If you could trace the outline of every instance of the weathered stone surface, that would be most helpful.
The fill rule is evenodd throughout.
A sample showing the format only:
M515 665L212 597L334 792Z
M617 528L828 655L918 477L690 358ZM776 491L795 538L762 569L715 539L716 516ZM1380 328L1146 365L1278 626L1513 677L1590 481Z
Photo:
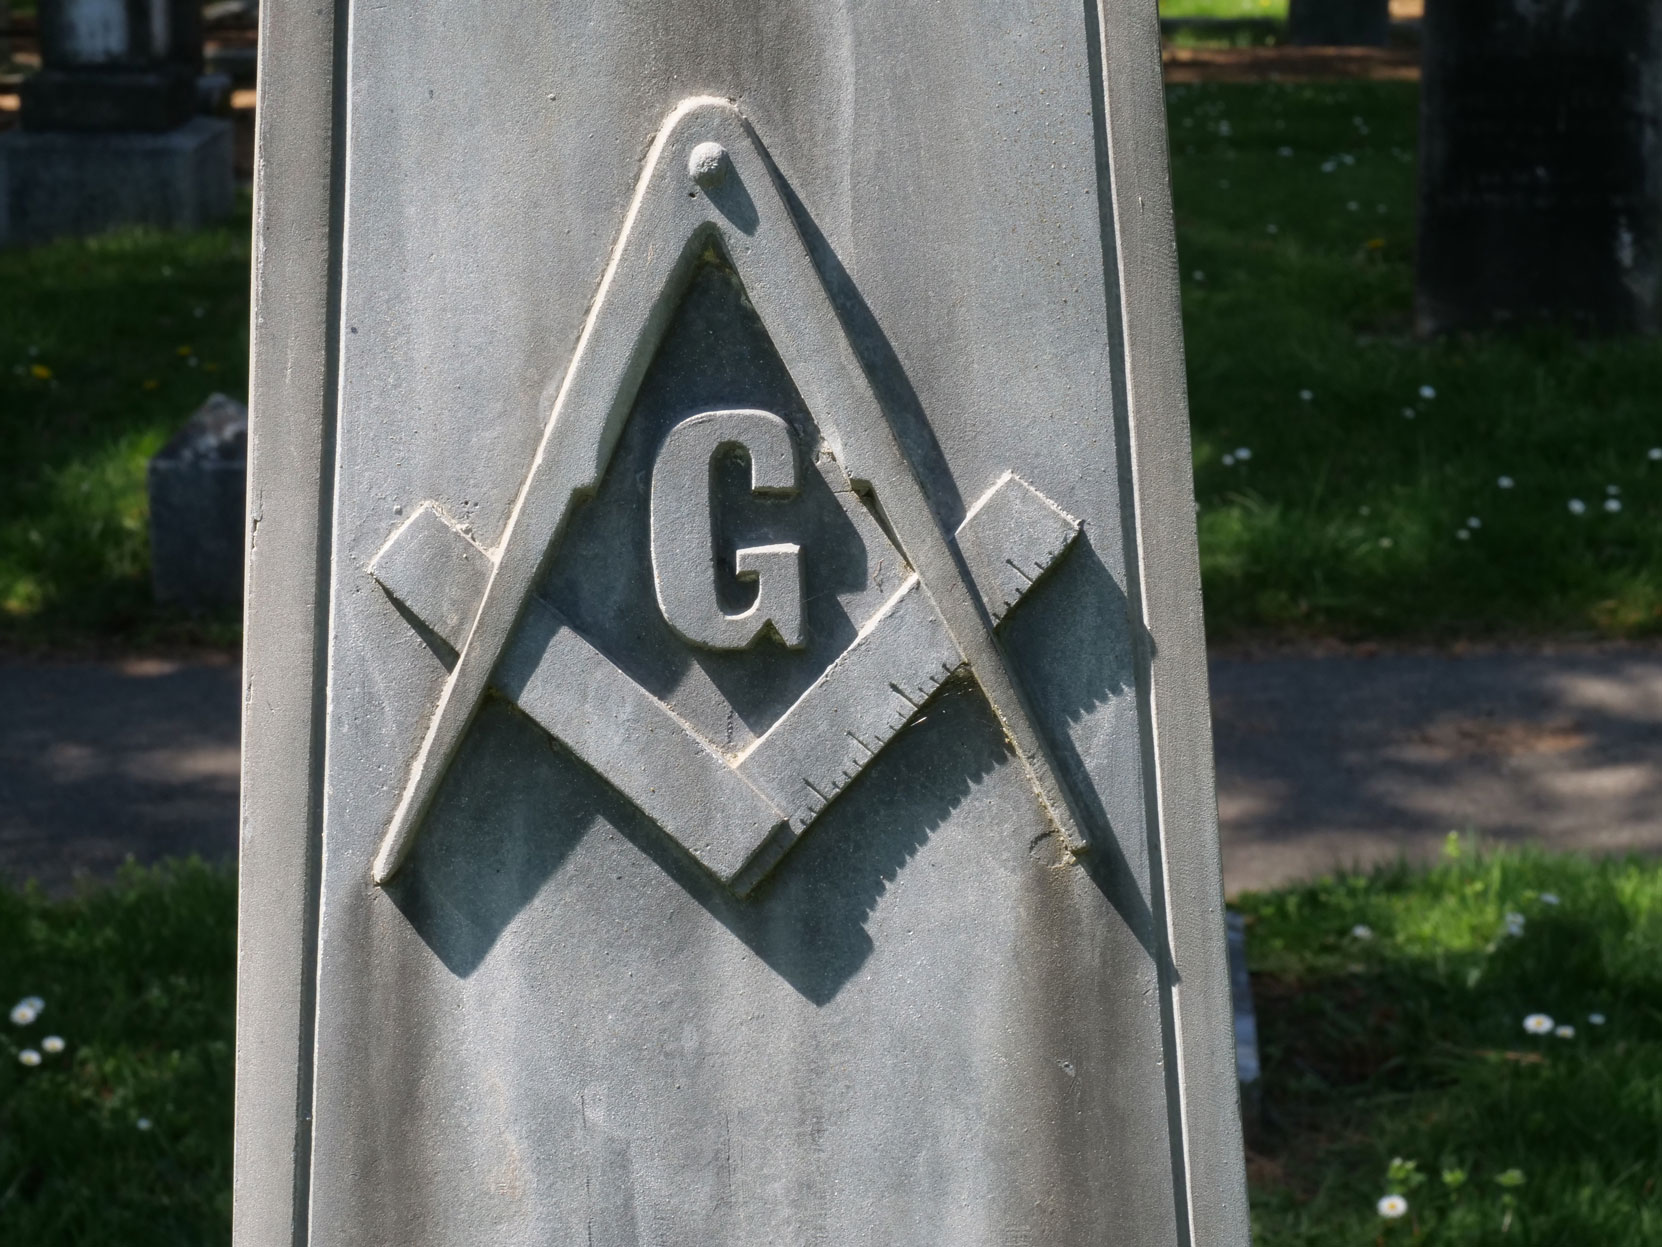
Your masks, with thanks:
M95 233L121 224L144 224L167 228L194 228L224 218L234 205L231 123L217 118L198 117L166 133L36 133L19 130L0 133L0 245L27 245L59 236Z
M380 1243L1244 1244L1244 1202L1154 16L1057 4L888 7L795 3L740 14L713 2L431 14L353 7L350 37L295 0L267 0L255 315L236 1230L238 1245ZM440 70L470 108L437 107L427 83Z
M1424 33L1416 317L1422 333L1556 320L1591 330L1656 332L1662 309L1662 7L1624 0L1444 0L1427 4Z
M238 604L242 597L246 503L247 408L224 394L213 394L148 465L152 575L158 601L189 606Z
M1287 29L1289 41L1294 44L1312 46L1383 46L1389 41L1390 29L1389 0L1290 0Z

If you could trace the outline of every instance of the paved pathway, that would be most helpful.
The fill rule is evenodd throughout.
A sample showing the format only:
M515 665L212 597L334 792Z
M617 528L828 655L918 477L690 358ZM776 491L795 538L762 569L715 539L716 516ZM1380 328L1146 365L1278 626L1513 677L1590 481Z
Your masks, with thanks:
M119 663L0 661L0 873L15 879L37 877L47 887L61 891L79 871L108 876L129 854L141 860L194 853L220 861L235 853L238 779L238 669L231 660L178 662L146 659Z
M1231 891L1272 885L1345 865L1435 855L1449 829L1476 829L1491 838L1594 850L1662 849L1662 649L1611 648L1562 652L1214 659L1212 671L1227 887ZM0 663L0 873L62 889L80 872L106 876L130 853L141 860L191 852L226 860L235 850L238 672L231 662L145 660L126 663Z
M1227 889L1233 894L1348 865L1436 855L1449 829L1475 829L1491 840L1539 842L1559 849L1662 850L1662 648L1619 648L1557 652L1213 660L1212 686Z

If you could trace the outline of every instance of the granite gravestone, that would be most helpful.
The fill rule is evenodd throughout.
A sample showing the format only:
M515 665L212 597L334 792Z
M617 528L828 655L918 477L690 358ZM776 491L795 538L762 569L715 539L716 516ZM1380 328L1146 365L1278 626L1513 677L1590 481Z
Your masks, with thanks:
M1290 0L1287 25L1288 41L1296 45L1315 46L1383 46L1389 41L1390 29L1389 0Z
M243 580L243 534L246 511L246 454L247 410L242 403L216 392L191 417L184 427L148 462L147 477L153 591L159 602L195 608L240 603Z
M85 234L132 222L179 229L199 226L228 214L234 194L230 122L196 115L203 49L198 0L42 0L39 13L42 68L22 81L20 130L0 134L0 243L29 244L64 234Z
M1553 319L1588 330L1656 332L1662 312L1662 7L1619 0L1431 0L1424 21L1416 319L1424 334Z
M246 655L235 1242L266 1244L1221 1244L1247 1241L1155 9L1091 4L880 6L822 3L410 8L268 0L262 18Z

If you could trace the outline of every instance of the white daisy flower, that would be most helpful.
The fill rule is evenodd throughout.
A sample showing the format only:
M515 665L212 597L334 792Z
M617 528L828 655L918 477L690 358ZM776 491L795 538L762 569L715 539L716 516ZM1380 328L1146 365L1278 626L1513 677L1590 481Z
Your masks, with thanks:
M1222 137L1229 137L1232 133L1232 128L1230 122L1226 120L1220 120L1217 125L1217 133Z
M1466 527L1470 529L1478 529L1482 526L1480 518L1475 516L1469 516L1466 521Z
M40 1065L42 1060L41 1055L38 1051L32 1048L25 1048L18 1053L18 1061L25 1066L32 1067Z
M1351 936L1356 939L1364 941L1373 939L1374 934L1373 930L1367 924L1357 923L1351 930Z
M1192 275L1193 280L1197 283L1204 283L1206 279L1205 271L1201 270L1195 270Z
M1590 1025L1601 1026L1606 1023L1606 1016L1602 1013L1598 1012L1588 1013L1587 1019Z
M1278 234L1278 226L1274 223L1270 223L1266 225L1266 233L1273 235Z
M1460 540L1470 540L1470 531L1464 528L1456 529L1455 537Z
M1497 480L1497 484L1498 488L1505 490L1513 489L1515 483L1514 479L1507 475L1502 475Z
M1534 1013L1527 1016L1523 1021L1523 1026L1528 1034L1541 1035L1549 1033L1554 1029L1554 1022L1550 1015L1542 1013Z
M1426 384L1422 384L1419 388L1418 392L1420 397L1426 400L1431 400L1436 398L1436 390L1432 385Z
M62 1053L66 1046L64 1039L60 1036L54 1035L49 1035L42 1040L41 1047L46 1054L55 1055Z
M1313 401L1314 395L1310 389L1301 389L1298 396L1303 401L1307 403Z
M1336 170L1337 166L1337 162L1331 159L1324 162L1321 166L1321 172L1330 174Z
M1343 153L1339 158L1348 166L1353 166L1355 163L1355 157L1348 153Z
M37 1019L38 1011L30 1005L29 1001L21 1001L10 1010L9 1017L14 1026L22 1027L30 1025Z
M1619 513L1622 509L1622 502L1617 498L1612 497L1606 499L1603 504L1603 509L1608 513L1614 514Z
M1526 919L1521 913L1513 912L1508 912L1503 919L1507 932L1513 936L1521 936L1525 930Z
M1285 158L1290 157L1294 154L1293 149L1289 146L1283 146L1278 149L1278 155Z
M22 1002L33 1010L37 1015L44 1011L45 1003L41 997L35 996L29 996L24 998Z
M135 1125L138 1130L143 1131L149 1131L152 1127L152 1121L147 1117L141 1117L136 1120Z
M1393 545L1393 539L1387 536L1378 539L1378 546L1382 549L1390 549Z
M1226 452L1221 458L1221 461L1224 466L1234 466L1235 462L1235 455Z
M1575 1035L1575 1026L1568 1024L1560 1024L1555 1027L1553 1033L1558 1037L1562 1039L1572 1039Z
M1376 1208L1379 1215L1384 1218L1395 1220L1407 1214L1409 1206L1403 1195L1393 1193L1382 1197L1377 1203Z
M1586 506L1585 502L1578 498L1571 498L1568 503L1568 509L1573 515L1580 516L1584 514L1586 510Z
M1648 452L1648 458L1653 461L1662 461L1662 447L1653 447Z
M1622 491L1620 486L1615 484L1608 484L1605 491L1607 495L1612 497L1620 495Z
M1252 452L1250 448L1244 447L1238 447L1234 452L1235 457L1238 461L1245 462L1252 458Z
M1539 899L1543 904L1554 906L1560 904L1560 899L1557 894L1550 892L1544 892L1540 894Z
M1348 201L1346 206L1348 211L1353 212L1359 211L1360 207L1359 203L1353 200L1352 201Z

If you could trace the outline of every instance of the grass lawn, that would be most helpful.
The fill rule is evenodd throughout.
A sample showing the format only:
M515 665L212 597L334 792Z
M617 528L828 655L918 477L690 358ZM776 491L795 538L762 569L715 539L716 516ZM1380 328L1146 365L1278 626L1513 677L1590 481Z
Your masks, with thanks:
M1662 631L1662 448L1662 342L1587 342L1553 331L1423 342L1410 335L1416 88L1410 83L1310 85L1209 85L1173 87L1169 99L1208 628L1214 636L1314 634L1377 638L1565 634L1637 635Z
M1243 898L1260 1023L1266 1125L1250 1166L1258 1247L1331 1247L1372 1244L1592 1244L1633 1247L1662 1241L1662 864L1534 855L1466 856L1454 841L1447 861L1432 871L1391 870ZM1380 1218L1376 1202L1392 1192L1406 1197L1409 1213L1394 1222ZM1524 1019L1540 1012L1574 1035L1530 1034Z
M1288 11L1288 0L1160 0L1159 11L1162 18L1266 18L1286 20Z
M1256 1242L1262 1247L1339 1247L1384 1244L1644 1246L1662 1237L1662 862L1510 854L1473 857L1454 844L1449 859L1433 871L1389 870L1243 898L1260 1019L1266 1123L1250 1159ZM128 873L121 883L65 902L0 890L0 1007L37 995L46 1007L32 1024L4 1026L0 1047L0 1243L139 1247L225 1242L229 1220L234 883L230 874L188 864ZM1526 1034L1523 1018L1540 1011L1576 1028L1572 1038ZM1389 1192L1407 1197L1408 1216L1383 1222L1375 1203ZM1522 915L1521 935L1508 934L1507 914ZM38 1066L16 1060L25 1049L43 1053ZM45 1052L47 1034L63 1038L63 1052Z
M144 463L215 389L242 399L246 393L249 227L246 204L225 227L183 236L136 230L0 255L0 418L0 498L0 642L58 644L117 638L128 643L175 640L235 641L235 618L195 619L157 611L150 598Z
M0 1023L0 1242L32 1247L189 1247L226 1242L229 1235L233 1048L235 883L233 875L194 863L148 871L130 870L120 883L65 902L0 888L0 1010L32 996L45 1002L38 1018L28 1024ZM48 1036L61 1038L63 1051L53 1052ZM24 1054L38 1054L38 1065L22 1064Z
M1548 330L1424 343L1410 334L1416 87L1406 83L1178 86L1169 95L1208 625L1214 639L1315 636L1429 640L1555 635L1632 636L1662 633L1662 342L1588 341ZM234 640L234 621L169 617L149 604L143 461L211 390L245 391L247 214L223 228L185 237L136 232L0 256L0 315L0 498L0 642Z

